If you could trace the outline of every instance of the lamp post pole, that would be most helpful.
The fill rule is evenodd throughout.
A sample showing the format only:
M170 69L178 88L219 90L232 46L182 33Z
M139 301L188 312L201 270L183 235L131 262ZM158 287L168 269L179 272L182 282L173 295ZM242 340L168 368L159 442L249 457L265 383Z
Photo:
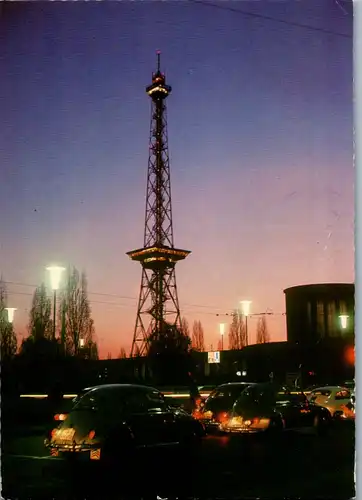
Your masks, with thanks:
M55 340L56 332L56 305L57 293L56 293L59 288L62 273L65 269L64 267L54 266L50 266L46 268L50 273L51 287L53 291L53 340Z
M53 294L53 340L55 340L56 332L56 289L54 289Z
M224 337L225 329L225 325L224 323L220 323L220 327L221 343L221 349L223 352L224 348Z
M248 300L242 300L244 301L240 301L242 314L245 316L245 345L248 346L248 317L250 313L250 308L252 301Z

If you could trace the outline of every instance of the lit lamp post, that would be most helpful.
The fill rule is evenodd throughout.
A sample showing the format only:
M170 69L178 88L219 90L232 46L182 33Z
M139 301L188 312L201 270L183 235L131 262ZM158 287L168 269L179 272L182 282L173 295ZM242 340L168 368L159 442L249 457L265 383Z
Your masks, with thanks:
M347 329L348 324L348 320L349 316L344 314L340 315L339 314L340 324L341 322L341 327L343 330Z
M244 301L240 301L242 314L245 316L245 333L246 339L245 338L246 347L248 344L248 317L250 313L250 308L252 301L248 300L242 300Z
M7 314L7 318L8 322L12 324L13 323L15 311L18 309L16 308L14 308L6 307Z
M225 325L224 323L220 323L219 328L220 326L221 343L221 349L223 352L224 342Z
M80 338L79 343L80 347L83 348L85 344L85 342L84 338Z
M54 266L50 266L46 268L50 273L51 288L52 288L54 294L53 301L53 340L55 340L56 328L56 293L59 288L62 272L66 270L65 269L64 267Z

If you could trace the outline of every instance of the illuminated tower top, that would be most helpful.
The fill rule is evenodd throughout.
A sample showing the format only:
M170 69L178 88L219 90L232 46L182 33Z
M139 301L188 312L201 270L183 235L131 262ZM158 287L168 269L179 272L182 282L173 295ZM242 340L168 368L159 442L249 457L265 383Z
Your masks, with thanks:
M164 99L170 94L172 90L171 86L166 85L166 81L165 74L160 72L160 51L157 51L157 71L152 74L152 84L146 87L146 91L149 96L153 99L160 99L158 98Z

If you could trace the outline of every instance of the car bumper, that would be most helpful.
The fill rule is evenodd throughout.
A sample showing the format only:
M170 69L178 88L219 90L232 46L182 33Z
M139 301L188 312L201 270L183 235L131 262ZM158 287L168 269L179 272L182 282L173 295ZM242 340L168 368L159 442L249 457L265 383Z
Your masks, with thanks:
M266 433L264 432L268 429L266 428L253 428L247 427L233 428L221 427L220 431L224 433L225 434L242 435L261 434Z
M52 443L50 440L46 439L44 441L45 447L50 450L50 455L54 457L73 457L81 459L96 460L100 460L101 452L101 448L99 443L93 445L85 444L62 444Z
M210 420L201 420L200 418L200 422L202 425L206 434L212 434L219 433L220 431L220 424L221 423Z

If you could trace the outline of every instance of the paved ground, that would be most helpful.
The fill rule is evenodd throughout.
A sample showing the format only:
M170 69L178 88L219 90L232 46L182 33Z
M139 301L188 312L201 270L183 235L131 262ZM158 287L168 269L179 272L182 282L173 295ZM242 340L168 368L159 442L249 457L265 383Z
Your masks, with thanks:
M96 468L70 472L62 460L49 458L43 447L42 436L26 436L16 439L6 439L2 430L2 497L11 499L90 498L129 498L131 491L135 497L147 491L152 499L158 494L162 498L181 497L238 498L284 498L288 497L349 499L355 496L354 485L354 427L340 424L327 438L320 438L310 435L287 435L275 442L251 439L243 444L220 437L207 437L199 454L194 459L180 455L156 456L143 456L131 474L125 465L113 478L103 476Z

